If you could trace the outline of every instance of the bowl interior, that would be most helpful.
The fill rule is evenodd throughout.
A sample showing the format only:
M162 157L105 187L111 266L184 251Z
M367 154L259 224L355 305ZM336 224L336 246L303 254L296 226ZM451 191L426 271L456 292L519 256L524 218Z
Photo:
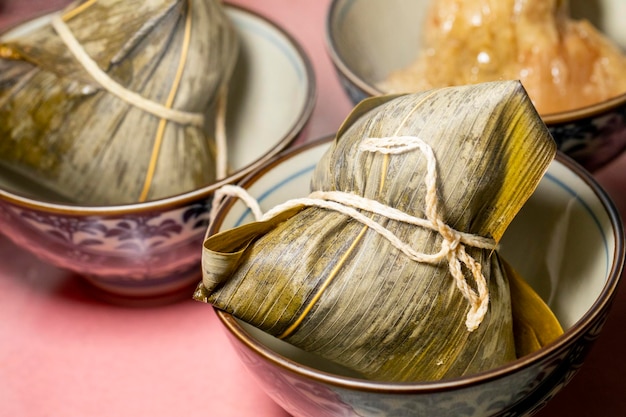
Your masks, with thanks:
M242 51L234 73L230 91L227 130L229 140L229 162L233 168L240 169L251 164L274 149L277 143L287 138L293 139L296 133L302 128L312 109L314 94L314 80L310 63L302 50L289 35L269 21L242 9L226 6L227 12L240 34Z
M614 214L614 208L598 185L566 158L561 155L554 161L536 191L512 223L501 242L501 253L521 274L550 306L565 329L571 329L589 313L600 297L606 297L606 288L616 277L616 271L622 260L619 222ZM319 142L295 153L289 153L244 184L250 193L257 198L264 211L293 198L303 197L308 194L310 177L317 162L328 147L328 142ZM340 375L352 375L349 371L293 347L243 323L239 324L258 341L283 356L301 364ZM223 218L219 228L223 230L253 221L252 215L243 203L237 201L224 207L218 218Z
M413 1L407 0L389 0L382 2L339 0L332 3L327 23L328 39L332 50L336 53L335 62L342 66L341 71L353 77L353 81L358 84L361 79L365 84L370 91L377 82L384 79L392 71L409 65L417 57L422 36L422 28L421 23L426 17L428 1L424 0Z
M570 11L573 18L580 19L587 19L604 33L614 42L626 51L626 28L623 23L623 17L626 13L626 2L619 0L599 0L595 1L581 0L570 0Z
M422 24L428 12L429 0L389 0L382 2L355 0L334 0L330 9L327 24L327 33L331 54L342 72L358 85L371 94L379 93L375 86L376 83L386 78L390 72L407 66L416 59L420 48L423 28ZM626 50L626 28L621 21L626 12L626 3L620 0L602 0L591 2L584 0L570 0L570 10L573 18L586 18L622 48Z
M227 119L228 163L232 173L230 179L239 178L251 171L264 161L288 146L296 137L310 116L314 103L314 81L311 64L301 48L293 38L272 22L247 10L227 5L226 10L237 30L241 41L240 54L229 90ZM0 178L0 188L25 196L41 199L52 198L34 184L4 174ZM46 15L18 26L2 35L4 40L35 29L49 22L52 15Z

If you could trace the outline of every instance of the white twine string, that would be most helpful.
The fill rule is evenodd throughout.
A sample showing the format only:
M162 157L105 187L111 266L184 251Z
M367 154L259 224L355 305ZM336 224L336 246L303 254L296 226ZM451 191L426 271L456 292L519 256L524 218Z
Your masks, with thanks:
M53 18L51 23L54 29L76 59L94 79L97 82L105 89L112 94L132 105L158 117L164 119L185 125L192 125L200 127L204 127L204 115L200 113L194 113L181 111L164 106L158 103L145 98L138 94L127 89L113 80L107 73L100 69L98 65L87 53L75 37L60 15L56 14Z
M439 213L437 189L437 161L431 147L419 138L410 136L398 136L385 138L369 138L363 141L360 147L360 151L388 154L399 154L419 149L426 158L427 170L424 180L426 185L425 208L426 219L419 218L372 200L348 193L335 191L330 192L318 191L311 193L308 197L290 200L275 207L263 214L258 202L244 189L238 186L228 185L216 191L210 216L212 222L223 199L228 196L238 197L249 207L257 221L268 220L285 211L300 206L314 206L342 213L362 223L385 238L395 247L411 259L421 263L436 264L446 259L458 289L470 304L470 309L466 317L466 326L469 331L476 330L483 320L488 308L489 298L489 290L479 263L465 251L465 245L483 249L496 249L497 245L493 239L457 231L447 225ZM391 232L359 210L383 216L389 219L429 229L439 233L443 237L439 252L432 254L418 252ZM476 292L469 284L463 272L462 264L472 273L476 286Z
M252 196L243 187L228 184L221 187L214 192L209 215L209 225L213 224L214 221L222 203L227 197L236 197L243 201L246 206L250 209L256 221L260 221L264 215L257 200ZM205 234L205 239L207 238L211 228L208 228Z

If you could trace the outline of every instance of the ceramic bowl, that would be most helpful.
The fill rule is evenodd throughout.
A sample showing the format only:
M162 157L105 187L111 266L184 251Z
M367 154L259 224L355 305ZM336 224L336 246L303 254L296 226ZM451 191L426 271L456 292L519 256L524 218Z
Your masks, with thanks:
M234 318L225 312L216 311L236 352L267 394L294 417L362 416L433 416L442 417L531 416L573 378L600 332L614 298L624 261L624 239L623 228L614 205L588 172L563 154L559 154L535 192L511 225L502 241L502 254L529 282L550 306L566 331L558 340L536 352L501 367L480 374L438 382L418 383L394 383L363 380L334 365L272 337ZM290 151L270 162L242 183L259 202L264 211L290 199L306 196L312 171L328 145L327 138ZM226 200L210 229L211 233L252 221L250 213L241 201Z
M423 29L421 23L425 18L430 0L390 0L383 2L363 0L333 0L328 11L326 29L327 48L341 83L351 100L356 103L364 98L383 93L375 85L391 72L409 66L417 57ZM560 113L542 115L558 145L559 149L573 158L588 170L595 170L608 163L626 148L626 93L607 101L588 107ZM626 48L626 30L619 19L626 14L626 3L621 0L601 0L594 2L583 0L570 0L571 12L574 18L586 18L622 48Z
M213 191L225 183L236 182L295 141L311 115L315 100L315 81L311 63L303 50L289 34L264 17L239 7L227 6L227 11L241 37L241 52L230 91L227 126L229 166L233 167L233 173L222 181L194 191L164 199L137 204L102 207L81 207L50 202L40 195L25 195L19 184L6 177L0 179L0 230L16 243L54 265L78 273L99 289L103 297L113 297L121 301L192 295L192 288L199 279L200 245L206 230ZM27 30L50 19L47 15L18 27L14 31Z

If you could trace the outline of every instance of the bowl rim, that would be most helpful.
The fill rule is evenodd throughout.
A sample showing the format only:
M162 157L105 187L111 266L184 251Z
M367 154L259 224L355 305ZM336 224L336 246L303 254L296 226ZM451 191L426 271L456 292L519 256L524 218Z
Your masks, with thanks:
M213 192L224 185L236 182L257 169L293 144L309 122L317 101L317 83L312 62L304 48L284 27L261 13L244 6L227 3L223 3L226 13L230 10L241 13L258 20L276 30L293 49L303 66L306 83L303 106L295 121L291 124L282 138L273 144L271 148L254 161L223 178L215 182L190 191L144 202L96 206L77 204L68 204L49 201L39 200L0 188L0 204L5 202L20 207L58 214L78 216L105 216L131 214L137 214L157 210L165 211L180 207L202 198L209 198ZM22 25L59 12L60 9L55 11L48 11L9 26L0 32L0 36Z
M338 12L339 4L342 0L331 0L326 17L325 30L325 39L328 53L333 64L337 70L353 84L358 88L370 96L377 96L386 94L385 92L368 82L360 76L347 65L339 51L336 39L334 28L332 23ZM581 119L590 118L612 111L626 104L626 91L620 94L598 103L561 112L540 114L541 117L545 124L552 126L574 122Z
M570 157L558 150L555 159L583 180L596 196L603 206L612 225L615 242L614 261L606 281L600 293L587 312L556 340L536 351L499 367L467 376L439 381L423 382L392 382L368 380L334 374L301 364L272 351L249 334L230 313L212 307L217 316L231 337L235 338L247 348L279 368L297 376L340 388L382 394L433 393L466 388L502 378L527 368L540 365L546 358L563 353L599 319L602 312L609 309L615 297L623 270L626 257L624 235L624 226L616 206L608 194L592 176L592 175ZM312 148L326 144L334 139L334 134L313 140L283 152L271 159L260 169L250 174L238 184L245 188L251 186L268 171L285 161ZM207 231L207 235L219 229L224 219L224 214L237 202L236 198L229 197L224 199L218 210L216 218Z

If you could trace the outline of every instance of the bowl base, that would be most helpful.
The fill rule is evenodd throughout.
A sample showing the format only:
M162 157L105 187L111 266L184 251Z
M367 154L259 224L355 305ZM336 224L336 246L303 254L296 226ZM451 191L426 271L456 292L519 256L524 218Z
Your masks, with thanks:
M88 295L103 302L110 304L127 307L157 307L175 303L186 300L191 300L194 292L201 279L200 272L192 272L187 279L183 279L181 285L176 288L169 288L165 291L155 293L146 295L142 294L123 293L112 291L104 287L93 281L88 277L83 277L84 287Z

